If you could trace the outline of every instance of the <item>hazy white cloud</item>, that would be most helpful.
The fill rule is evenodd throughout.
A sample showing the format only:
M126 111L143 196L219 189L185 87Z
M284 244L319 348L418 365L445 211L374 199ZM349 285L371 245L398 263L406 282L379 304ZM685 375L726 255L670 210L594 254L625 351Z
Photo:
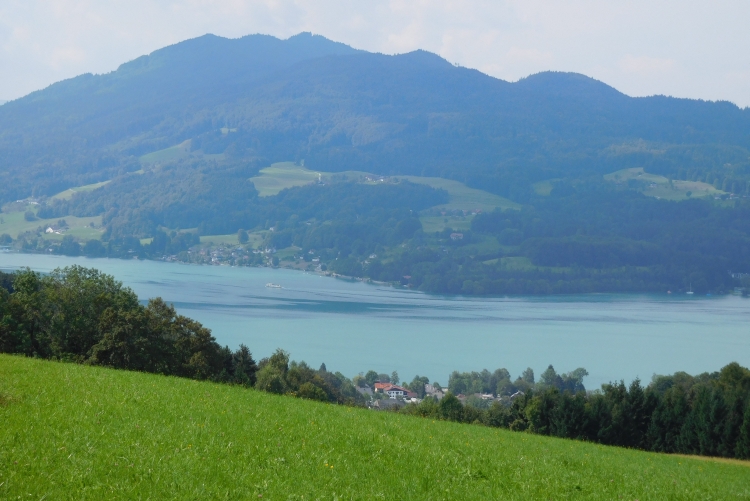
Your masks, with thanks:
M750 18L750 2L722 0L710 2L691 0L624 0L616 3L597 0L351 0L107 0L2 0L0 10L0 99L13 99L58 80L86 72L102 73L115 69L119 64L164 46L207 33L234 38L253 33L265 33L284 38L305 30L367 50L388 53L405 52L421 48L437 53L451 61L510 81L544 70L575 71L597 78L630 95L666 94L684 97L730 100L743 106L750 105L750 34L745 21Z

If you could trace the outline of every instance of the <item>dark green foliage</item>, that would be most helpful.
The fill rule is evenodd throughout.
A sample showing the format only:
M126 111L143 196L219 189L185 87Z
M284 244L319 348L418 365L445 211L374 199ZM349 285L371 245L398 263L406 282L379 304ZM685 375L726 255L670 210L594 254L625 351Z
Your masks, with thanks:
M92 269L73 266L54 271L46 276L27 270L12 274L0 273L0 352L61 360L241 385L281 394L290 393L306 398L348 404L362 403L362 398L350 381L340 373L327 372L324 363L317 372L302 362L290 362L288 353L280 349L257 365L248 347L242 345L233 353L228 347L220 348L209 330L196 321L178 314L173 307L159 298L153 299L144 307L133 292L109 276Z
M352 382L339 372L334 373L327 371L324 363L317 371L304 362L290 361L289 354L283 350L277 349L271 357L261 360L258 366L256 388L273 393L282 394L288 394L303 398L342 404L361 405L364 401Z
M106 255L106 249L102 243L98 240L89 240L83 247L82 252L85 256L92 257L101 257Z
M222 371L221 350L208 329L188 318L177 314L172 306L157 298L152 300L144 307L133 292L109 276L92 269L74 266L55 270L45 277L29 270L16 273L13 284L14 292L2 297L3 319L0 328L0 351L39 357L73 361L122 369L146 371L200 379L216 379Z
M637 379L627 386L623 382L606 384L600 390L586 393L580 383L586 371L582 368L560 377L551 366L542 374L536 386L529 372L514 382L516 386L526 383L525 393L516 393L513 399L503 398L491 404L472 396L467 397L462 409L460 401L450 393L439 402L428 396L419 404L406 406L401 412L432 418L507 428L514 430L661 452L705 455L735 458L750 458L750 370L732 362L717 373L695 376L679 373L669 376L656 376L645 390ZM451 384L455 389L478 390L489 372L477 373L452 373ZM499 385L508 384L511 376L501 369L492 376L501 378ZM570 388L580 384L578 391Z
M373 370L370 370L365 374L364 379L367 384L372 387L375 383L379 381L379 376L377 372Z
M78 256L81 252L81 247L75 238L70 235L63 236L63 238L58 251L62 254L70 256Z
M695 199L679 202L659 200L626 190L617 190L600 183L578 185L578 190L564 197L539 197L519 211L507 210L477 215L460 245L451 242L445 234L435 235L434 240L414 238L415 247L400 253L386 263L374 259L364 270L365 275L379 281L398 281L408 274L410 286L426 291L457 294L544 294L606 292L657 292L693 290L700 293L728 291L742 284L730 272L745 273L750 267L750 204L745 200L733 202L731 206ZM467 237L505 243L504 247L482 252L481 247L469 245ZM528 258L528 264L521 268L507 267L499 260L506 256ZM437 250L435 243L444 247L442 251Z
M417 394L418 398L424 398L425 394L425 385L429 383L429 378L416 375L412 381L412 382L405 386L409 389L409 390Z
M0 287L9 293L13 293L13 282L15 278L14 274L10 273L7 273L0 271Z
M439 404L438 410L440 418L448 420L460 422L464 420L464 408L458 398L451 393L447 393L441 400Z

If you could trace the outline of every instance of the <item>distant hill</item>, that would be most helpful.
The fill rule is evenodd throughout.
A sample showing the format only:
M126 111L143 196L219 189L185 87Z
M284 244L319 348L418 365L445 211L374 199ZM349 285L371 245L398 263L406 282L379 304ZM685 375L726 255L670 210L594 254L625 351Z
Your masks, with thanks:
M384 174L404 174L451 178L519 201L530 194L532 183L553 178L574 178L604 174L629 167L644 167L652 173L683 179L700 177L746 190L750 172L750 111L725 102L709 102L661 97L631 98L602 83L579 74L548 72L510 83L450 63L424 50L393 56L364 52L305 32L285 40L259 34L232 40L210 35L182 42L131 61L106 75L80 75L6 104L0 111L0 201L57 193L68 188L106 180L141 168L140 156L189 141L191 151L268 165L273 162L304 159L306 167L328 171L361 170Z
M545 72L511 83L453 64L424 50L392 56L365 52L305 32L285 40L259 34L232 40L208 35L170 46L127 63L107 75L80 75L0 106L0 240L25 251L220 262L220 257L197 247L200 237L222 235L221 242L234 243L243 233L251 243L221 258L228 264L290 266L395 283L431 292L458 294L547 294L551 293L692 291L710 293L750 290L750 111L725 103L663 97L632 98L603 83L576 73Z

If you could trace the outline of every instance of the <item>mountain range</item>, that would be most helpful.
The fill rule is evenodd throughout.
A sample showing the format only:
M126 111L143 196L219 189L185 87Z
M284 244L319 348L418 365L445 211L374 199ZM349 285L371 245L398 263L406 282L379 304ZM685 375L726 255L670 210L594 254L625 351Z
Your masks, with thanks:
M627 167L644 167L655 173L683 179L707 175L746 182L750 171L750 111L726 102L709 102L663 97L631 98L600 82L579 74L547 72L509 83L466 68L455 66L431 53L419 51L393 56L364 52L305 32L285 40L257 34L234 40L208 35L173 45L127 63L107 75L88 74L60 82L4 105L0 111L0 201L52 194L69 187L108 179L138 167L139 156L191 140L191 149L249 159L260 159L262 163L304 159L307 167L329 171L356 169L382 174L412 174L452 178L501 195L523 198L530 184L544 179L600 175Z
M55 84L0 106L0 202L17 232L6 236L22 249L92 255L197 258L187 251L207 235L248 234L254 248L287 249L281 259L304 268L311 257L338 273L401 283L433 292L468 293L529 293L687 289L722 291L741 284L750 269L750 111L731 104L657 96L634 98L591 78L576 73L544 72L511 83L453 64L425 50L396 55L369 53L306 32L284 40L259 34L232 40L208 35L163 48L102 75L87 74ZM227 256L228 263L277 264L280 260L255 256L248 254ZM70 221L87 227L56 242Z

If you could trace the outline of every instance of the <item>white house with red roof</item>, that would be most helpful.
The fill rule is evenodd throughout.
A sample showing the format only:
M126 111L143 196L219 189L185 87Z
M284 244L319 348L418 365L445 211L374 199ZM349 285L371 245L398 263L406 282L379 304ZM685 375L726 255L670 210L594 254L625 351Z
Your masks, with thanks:
M404 398L409 397L416 397L417 395L407 389L400 386L394 385L390 383L384 383L376 382L374 386L374 391L386 394L391 398L395 398L400 397Z

